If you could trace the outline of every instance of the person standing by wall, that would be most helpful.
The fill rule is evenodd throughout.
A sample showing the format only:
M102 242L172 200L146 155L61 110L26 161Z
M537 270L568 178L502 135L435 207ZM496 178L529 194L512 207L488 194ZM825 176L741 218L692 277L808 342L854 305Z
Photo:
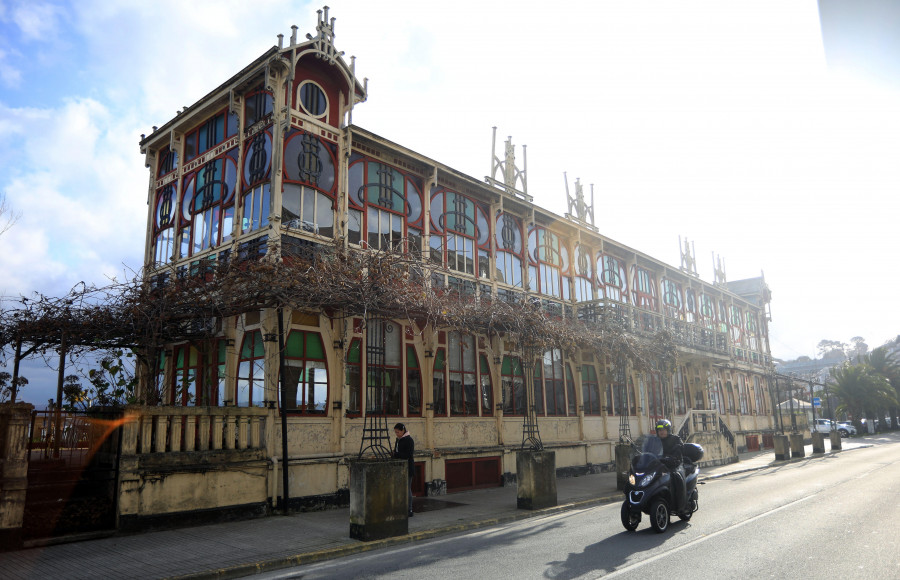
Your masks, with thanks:
M414 455L415 445L413 439L403 423L397 423L394 427L396 439L393 457L397 459L406 459L408 463L408 516L413 518L413 499L411 486L415 471L414 464Z

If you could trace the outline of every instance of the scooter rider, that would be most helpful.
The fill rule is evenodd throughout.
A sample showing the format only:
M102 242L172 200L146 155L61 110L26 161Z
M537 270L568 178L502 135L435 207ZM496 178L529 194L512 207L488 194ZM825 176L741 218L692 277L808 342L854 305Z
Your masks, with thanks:
M683 443L679 436L671 433L672 427L672 423L666 419L659 419L656 423L656 432L662 443L663 447L663 464L669 467L673 480L676 496L676 510L682 510L685 504L684 492L685 488L684 479L684 472L682 464L683 457L682 450Z

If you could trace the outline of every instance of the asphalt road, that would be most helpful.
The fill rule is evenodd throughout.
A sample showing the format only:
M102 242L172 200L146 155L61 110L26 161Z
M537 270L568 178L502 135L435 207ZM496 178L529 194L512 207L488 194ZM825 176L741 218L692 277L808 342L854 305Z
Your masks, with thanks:
M900 578L900 434L871 438L874 447L836 454L817 461L784 464L777 467L710 480L700 487L700 509L688 524L674 519L664 535L653 532L646 517L636 532L628 533L621 527L618 503L535 518L497 527L266 574L262 578L359 578L424 579L549 578L554 579L599 578L699 579L798 578Z

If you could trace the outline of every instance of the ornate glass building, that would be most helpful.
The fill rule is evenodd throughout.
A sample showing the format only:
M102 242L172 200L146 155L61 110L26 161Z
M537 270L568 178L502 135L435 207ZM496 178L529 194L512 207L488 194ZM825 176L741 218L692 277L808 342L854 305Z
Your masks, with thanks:
M650 431L655 417L668 416L682 433L717 432L730 452L765 445L773 429L767 308L771 296L763 278L728 282L720 269L713 284L700 280L688 245L677 268L603 236L591 223L591 211L578 184L567 216L558 216L535 205L528 194L525 171L516 167L511 142L492 168L493 179L477 179L352 124L353 109L368 98L366 85L333 45L334 21L323 11L314 37L300 43L296 31L197 102L140 141L151 174L145 261L150 276L172 272L182 276L202 275L211 265L258 256L272 257L332 244L364 250L400 249L432 266L429 287L498 300L539 300L549 315L589 316L600 308L616 312L635 336L667 330L674 338L678 359L672 370L640 371L592 352L551 349L530 360L501 338L432 327L420 328L406 320L339 318L328 312L286 311L283 358L279 354L275 311L262 308L216 321L216 338L168 345L160 370L164 403L173 406L269 410L259 445L280 458L268 467L270 502L275 503L282 480L281 412L285 413L289 498L307 505L341 501L347 488L347 459L358 454L367 414L365 384L374 373L381 378L382 413L407 425L417 441L417 492L433 494L505 483L515 472L515 451L521 447L527 406L526 383L534 380L533 406L543 446L556 451L559 475L611 468L620 436L638 437Z

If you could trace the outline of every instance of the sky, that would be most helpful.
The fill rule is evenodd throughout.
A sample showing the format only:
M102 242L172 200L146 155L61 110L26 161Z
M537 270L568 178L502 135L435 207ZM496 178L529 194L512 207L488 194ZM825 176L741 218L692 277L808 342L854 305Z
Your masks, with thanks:
M815 357L818 342L863 336L873 348L900 334L896 225L900 211L900 59L892 33L899 13L881 0L858 2L872 10L855 19L834 12L835 1L823 0L825 43L817 1L571 1L563 3L458 0L454 2L331 0L336 48L356 57L356 74L369 79L369 100L354 109L353 123L478 179L490 174L492 127L497 126L498 151L511 135L521 169L526 145L528 190L537 204L560 215L567 213L564 175L593 186L595 223L601 234L672 265L680 265L679 236L695 245L700 278L713 281L713 255L723 260L728 281L763 275L772 291L770 341L775 358ZM299 38L315 33L317 3L289 0L153 0L0 0L0 190L20 218L0 239L0 291L5 307L19 295L62 295L81 281L101 285L130 275L142 266L149 175L137 142L226 80L299 26ZM42 403L55 393L55 372L47 382L41 360L22 371L35 378L26 390L25 399Z

